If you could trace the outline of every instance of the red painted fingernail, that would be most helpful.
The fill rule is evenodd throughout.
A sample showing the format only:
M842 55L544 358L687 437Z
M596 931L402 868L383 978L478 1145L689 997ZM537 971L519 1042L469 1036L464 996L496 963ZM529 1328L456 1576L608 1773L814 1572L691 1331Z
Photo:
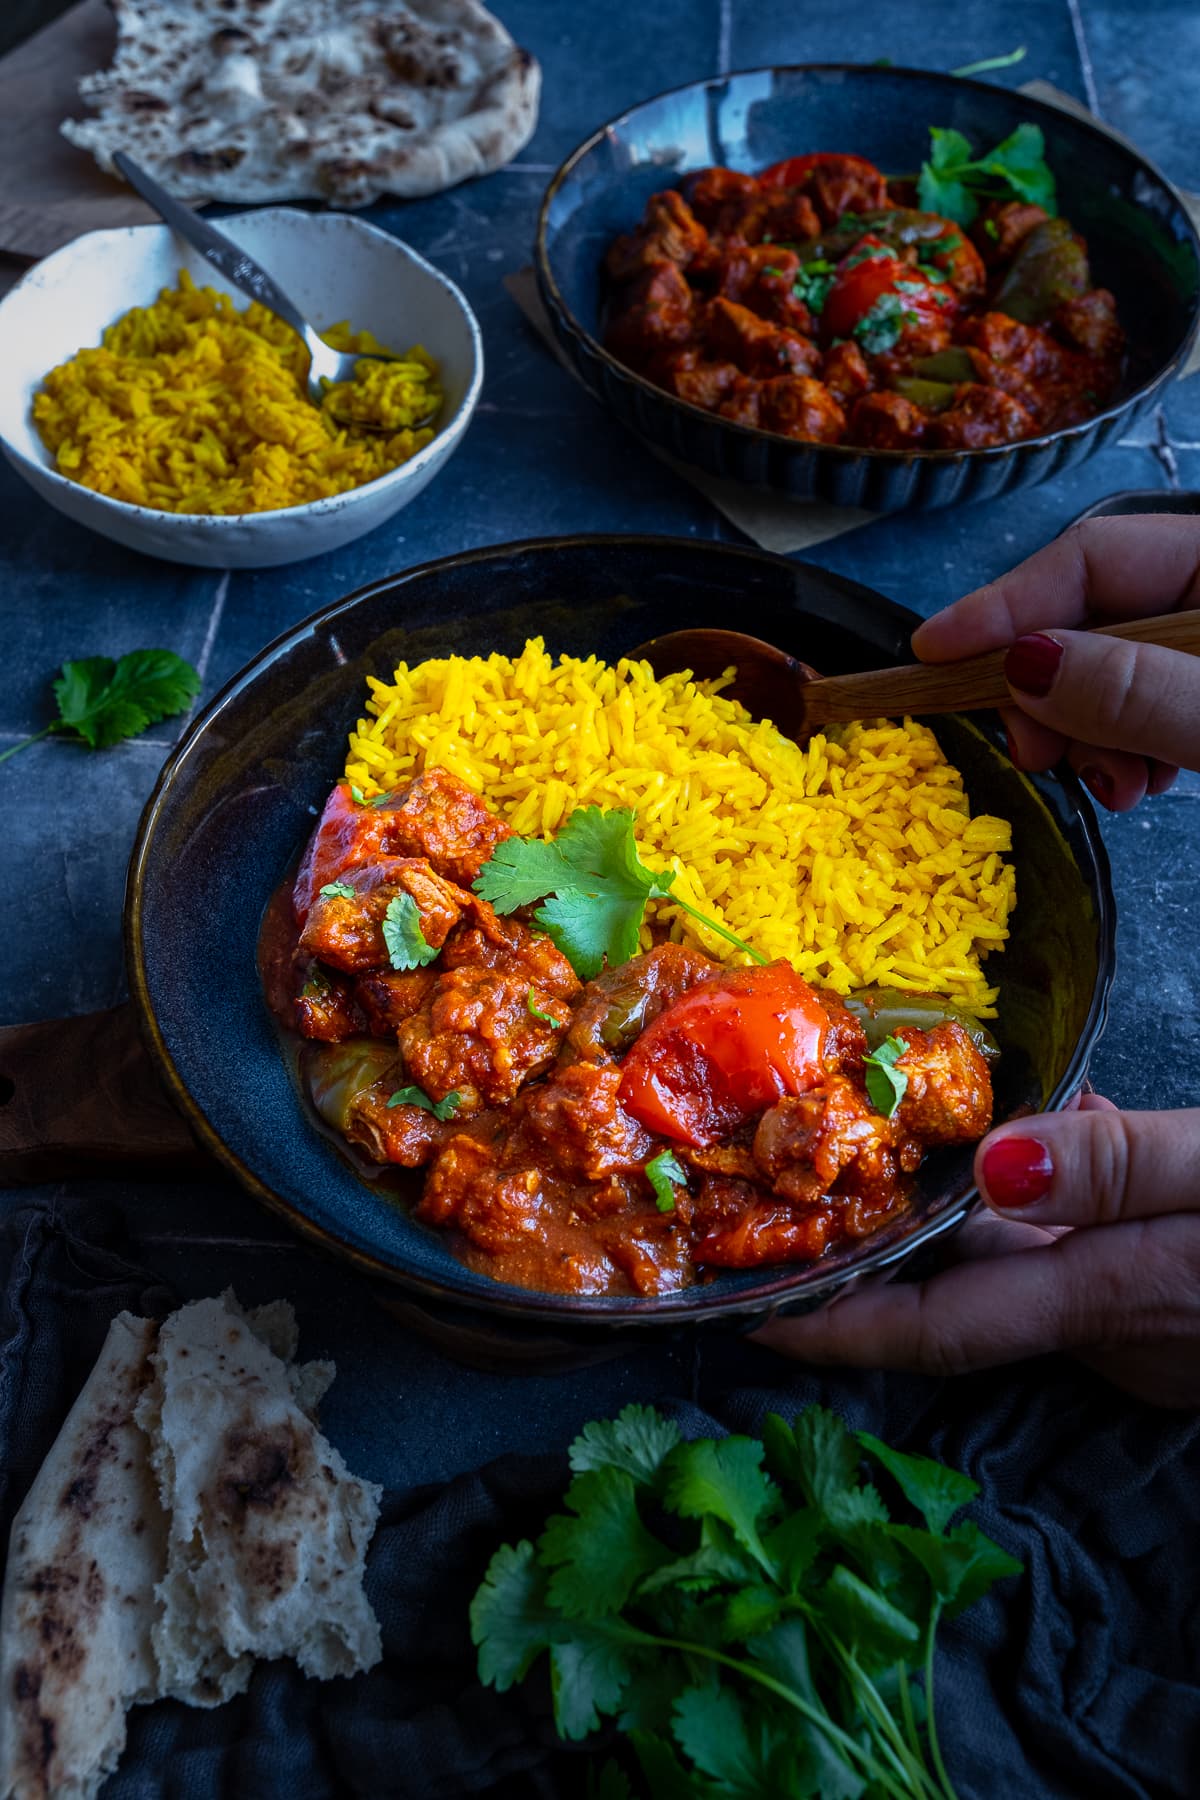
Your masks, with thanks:
M1063 645L1047 633L1035 633L1019 637L1008 650L1004 663L1004 675L1011 686L1022 692L1038 697L1045 696L1050 691L1063 654Z
M1006 743L1007 753L1011 762L1015 768L1020 769L1020 759L1011 732L1006 727Z
M981 1171L988 1198L993 1205L1003 1208L1020 1208L1034 1204L1048 1193L1054 1174L1053 1164L1047 1147L1035 1138L1010 1136L993 1142L984 1153Z
M1115 790L1112 778L1106 771L1098 767L1088 766L1080 771L1080 778L1100 803L1107 807L1111 807Z

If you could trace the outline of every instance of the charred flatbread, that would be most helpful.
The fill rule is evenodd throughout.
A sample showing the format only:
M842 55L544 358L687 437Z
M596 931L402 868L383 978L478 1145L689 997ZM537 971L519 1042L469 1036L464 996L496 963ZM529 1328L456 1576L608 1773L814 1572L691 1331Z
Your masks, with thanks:
M93 116L61 127L71 142L89 151L111 173L113 152L122 148L182 200L264 202L310 197L358 208L387 193L403 197L427 195L502 166L524 146L536 125L540 80L538 65L477 0L113 0L119 39L111 67L82 79L79 92Z
M165 1696L208 1707L245 1688L257 1657L293 1656L312 1675L350 1674L379 1660L379 1628L362 1588L365 1553L377 1519L380 1489L354 1477L314 1424L314 1408L334 1375L328 1363L295 1364L295 1316L284 1302L247 1314L230 1294L186 1306L162 1323L119 1314L94 1368L14 1521L0 1613L0 1800L92 1800L125 1746L127 1708Z

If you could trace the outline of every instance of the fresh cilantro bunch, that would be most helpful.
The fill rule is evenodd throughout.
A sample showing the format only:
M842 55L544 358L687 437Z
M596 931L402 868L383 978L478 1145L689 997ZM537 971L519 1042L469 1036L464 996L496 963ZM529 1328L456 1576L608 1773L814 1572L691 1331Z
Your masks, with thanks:
M1003 141L981 158L974 159L969 139L956 130L930 127L931 157L923 163L918 182L918 206L967 226L977 217L980 200L1017 199L1039 205L1052 216L1056 211L1056 181L1044 158L1044 139L1040 127L1024 121Z
M930 1459L902 1454L813 1406L790 1427L776 1415L765 1420L763 1441L741 1436L684 1442L673 1422L634 1404L613 1421L589 1424L572 1446L565 1510L551 1518L539 1539L498 1549L470 1609L480 1680L503 1692L547 1654L557 1730L563 1738L583 1739L608 1716L626 1733L652 1800L809 1800L954 1800L939 1747L934 1712L934 1646L937 1627L1022 1566L968 1522L951 1527L953 1515L979 1492L974 1481ZM922 1523L896 1522L878 1488L860 1473L865 1454L888 1478ZM616 1799L633 1791L619 1769L608 1769L601 1786Z
M637 952L646 905L651 899L667 899L760 964L768 960L723 926L705 916L674 892L675 871L651 871L639 858L634 837L636 815L631 809L576 808L553 841L512 837L500 843L474 883L474 890L504 915L544 899L534 916L583 981L596 977L604 966L625 963Z
M51 724L0 754L0 762L50 734L67 736L94 749L108 748L147 729L149 725L189 709L199 693L201 682L196 668L172 651L142 648L115 659L99 656L64 663L53 687L59 715Z

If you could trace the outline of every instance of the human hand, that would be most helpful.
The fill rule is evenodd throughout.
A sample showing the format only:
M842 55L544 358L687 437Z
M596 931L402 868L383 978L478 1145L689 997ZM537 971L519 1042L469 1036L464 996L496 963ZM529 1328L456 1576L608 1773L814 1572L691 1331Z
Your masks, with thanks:
M845 1293L820 1312L792 1319L779 1317L755 1334L758 1341L806 1363L893 1368L946 1376L1055 1351L1073 1352L1122 1389L1152 1404L1176 1407L1200 1406L1200 1108L1166 1113L1121 1113L1106 1100L1088 1095L1071 1111L1010 1122L989 1134L975 1154L975 1179L988 1209L968 1221L955 1244L961 1261L921 1283L890 1282Z
M1180 765L1200 769L1200 659L1178 651L1085 635L1071 628L1200 607L1200 519L1165 515L1102 517L1077 526L1008 573L926 621L912 636L913 653L927 662L947 662L1011 645L1005 666L1015 706L1003 713L1014 763L1024 769L1045 769L1066 756L1095 797L1110 810L1123 811L1170 786Z

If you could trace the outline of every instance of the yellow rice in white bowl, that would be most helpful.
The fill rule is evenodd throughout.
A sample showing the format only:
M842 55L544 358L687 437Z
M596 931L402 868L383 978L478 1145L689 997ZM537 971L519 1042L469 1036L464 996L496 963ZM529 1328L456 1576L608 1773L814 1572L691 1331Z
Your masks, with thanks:
M635 809L640 852L649 865L675 867L678 892L770 958L786 958L808 981L843 994L868 985L935 994L981 1017L994 1017L996 992L983 971L983 958L1004 944L1016 895L1009 823L986 814L972 818L961 778L927 727L911 721L858 723L816 735L803 750L720 693L731 677L697 683L680 674L657 680L646 662L551 657L537 638L519 656L451 657L396 667L391 683L370 678L367 713L351 734L345 776L369 798L438 765L472 785L522 835L551 836L579 805ZM724 961L745 959L668 902L653 903L643 935L648 949L652 924Z

